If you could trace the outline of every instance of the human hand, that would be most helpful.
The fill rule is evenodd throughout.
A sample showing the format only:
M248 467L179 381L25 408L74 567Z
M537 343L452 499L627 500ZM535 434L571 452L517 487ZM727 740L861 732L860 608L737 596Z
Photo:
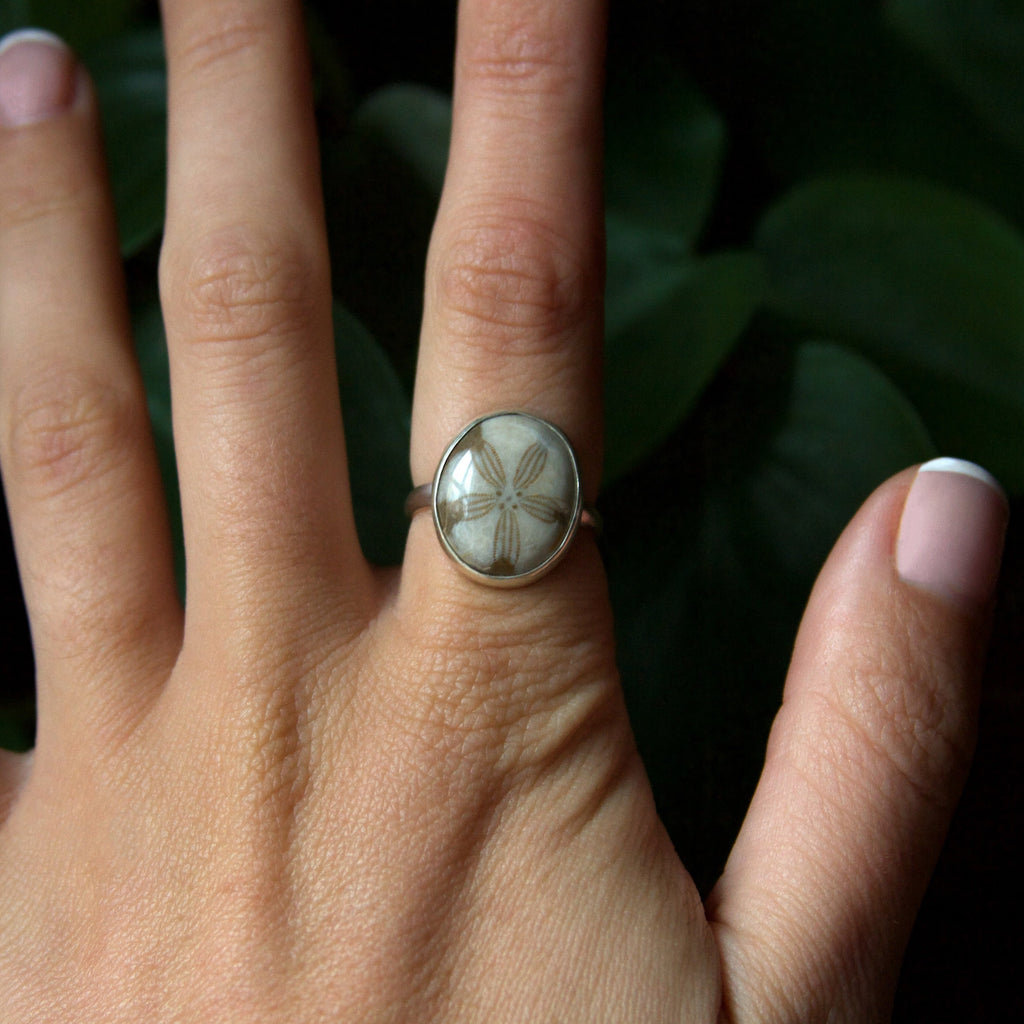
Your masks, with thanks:
M884 1018L907 933L970 756L974 694L1006 511L1000 494L958 465L892 479L867 502L826 564L804 620L760 787L721 881L704 907L658 821L622 706L600 560L585 530L553 573L524 590L492 591L454 571L423 515L414 519L402 573L373 571L360 556L349 503L330 334L330 294L299 5L284 0L165 0L164 11L171 81L169 198L161 283L170 350L188 565L188 614L179 609L143 395L130 352L110 204L101 173L93 100L85 77L62 50L25 40L0 57L0 451L37 657L40 726L35 754L0 764L1 1020L18 1021L864 1021ZM429 479L449 439L477 414L525 407L561 426L573 440L589 487L600 477L601 204L599 195L601 12L591 0L463 0L451 164L430 255L411 454L414 479Z

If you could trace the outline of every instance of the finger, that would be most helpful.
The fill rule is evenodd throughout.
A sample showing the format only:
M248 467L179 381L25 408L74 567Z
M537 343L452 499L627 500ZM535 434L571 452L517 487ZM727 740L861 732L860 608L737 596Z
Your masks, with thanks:
M113 680L131 676L125 694L142 692L137 670L169 665L177 648L179 617L159 475L149 432L145 398L131 352L113 214L101 158L95 102L86 75L62 43L38 33L10 38L0 56L0 450L13 528L35 648L40 704L40 742L58 719L88 720L91 699L109 700Z
M841 539L817 582L799 636L780 713L772 731L765 769L741 833L707 909L723 949L724 980L730 1019L870 1021L887 1019L900 957L960 791L972 750L978 683L984 654L989 607L998 571L1008 504L993 480L967 463L941 460L889 482L866 504Z
M483 413L521 407L551 420L568 434L580 453L585 486L596 487L600 470L600 350L602 325L603 225L600 189L601 107L604 13L602 0L464 0L460 7L451 150L444 192L429 254L424 319L413 416L412 467L416 481L429 480L446 445L465 424Z
M21 754L15 754L5 750L0 750L0 828L5 823L18 796L27 780L30 761L30 756Z
M182 489L189 590L189 622L203 623L238 607L248 615L254 606L295 607L294 586L325 586L344 577L346 601L365 592L369 574L359 552L348 491L332 342L330 286L311 95L299 3L288 0L165 0L163 6L170 77L168 215L161 269L161 287L171 355L176 440Z

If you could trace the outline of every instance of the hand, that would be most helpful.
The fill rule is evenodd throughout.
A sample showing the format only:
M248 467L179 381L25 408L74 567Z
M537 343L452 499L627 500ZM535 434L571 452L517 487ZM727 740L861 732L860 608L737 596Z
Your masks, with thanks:
M459 574L441 551L427 516L413 519L402 573L372 571L360 555L349 499L331 345L329 277L299 5L291 0L164 0L171 91L169 193L160 282L170 350L188 568L188 611L179 608L144 398L132 357L90 83L68 52L44 40L23 39L0 54L0 454L38 662L39 730L35 754L0 762L0 1018L4 1021L472 1022L863 1021L884 1019L907 933L969 762L977 682L1006 505L989 481L957 463L897 476L871 498L839 541L810 600L758 792L721 880L704 907L658 820L622 705L601 563L585 530L553 573L523 590L492 590ZM574 442L590 489L600 477L601 216L599 180L602 19L596 0L464 0L461 7L451 163L430 253L410 459L415 480L429 480L446 443L473 417L500 408L527 407L562 427Z

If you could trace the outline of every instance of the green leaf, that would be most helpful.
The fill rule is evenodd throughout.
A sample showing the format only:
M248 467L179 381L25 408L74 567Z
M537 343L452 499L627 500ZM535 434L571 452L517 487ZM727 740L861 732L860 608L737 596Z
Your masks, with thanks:
M335 295L365 324L390 357L403 380L412 383L422 310L424 261L439 197L447 152L450 103L438 94L416 86L391 87L371 96L355 114L352 131L343 139L327 138L322 144L324 186Z
M166 182L167 81L162 39L159 30L147 30L119 36L90 51L85 58L94 77L102 111L105 141L123 254L130 256L159 236L164 222Z
M0 7L0 35L26 27L42 28L53 32L62 38L79 53L98 40L120 31L127 25L134 5L134 0L92 0L88 4L78 0L6 0Z
M436 90L413 84L396 84L382 89L371 95L357 110L353 120L353 128L367 138L373 138L406 163L426 188L436 196L440 195L446 169L451 131L451 99Z
M1022 104L1022 83L1024 79L1024 7L1021 3L969 2L962 0L887 0L885 8L890 21L913 44L925 53L974 106L987 123L1022 153L1024 149L1024 108Z
M817 331L850 342L886 370L915 404L942 450L986 464L1012 492L1024 489L1024 465L1018 453L1024 429L1024 239L983 205L940 188L900 179L851 176L818 180L799 188L768 213L758 231L756 247L766 260L772 309Z
M725 141L724 123L696 91L667 64L645 55L645 61L611 76L607 90L605 180L606 205L614 214L674 235L692 247L714 202Z
M878 7L859 0L774 0L763 12L764 23L749 39L739 74L747 76L736 86L751 109L763 157L776 176L785 182L796 182L815 175L856 170L924 177L974 195L1024 224L1021 154L996 134L958 90L925 57L912 48L885 21Z
M740 481L709 490L708 525L733 517L732 540L751 546L750 557L739 560L757 577L767 569L781 578L795 583L801 599L838 534L871 489L896 472L937 454L927 429L914 406L882 372L855 353L831 343L809 342L797 348L786 405L764 458L753 465Z
M364 554L375 565L392 565L401 562L408 525L404 512L404 502L412 486L409 467L410 402L387 356L362 324L337 303L334 312L335 340L351 487L357 527Z
M813 582L837 536L870 492L893 473L935 453L914 407L877 368L843 347L819 341L799 346L794 352L773 349L753 339L734 356L682 436L649 465L605 494L606 556L616 620L619 664L641 753L650 772L660 810L698 884L706 887L719 872L761 768L768 728L777 708L795 632Z
M651 261L642 274L621 265L627 262L617 240L623 236L609 224L609 287L605 357L605 418L606 426L605 483L616 479L659 446L688 413L742 333L762 297L763 285L759 259L745 253L723 253L701 260Z

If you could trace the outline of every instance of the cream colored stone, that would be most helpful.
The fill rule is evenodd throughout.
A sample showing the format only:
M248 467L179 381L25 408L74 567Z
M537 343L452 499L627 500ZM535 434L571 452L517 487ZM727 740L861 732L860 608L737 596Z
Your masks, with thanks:
M560 554L576 525L580 507L578 476L573 453L562 435L543 421L522 413L504 413L478 421L454 445L441 468L435 486L435 521L441 538L455 557L471 570L499 580L530 574Z

